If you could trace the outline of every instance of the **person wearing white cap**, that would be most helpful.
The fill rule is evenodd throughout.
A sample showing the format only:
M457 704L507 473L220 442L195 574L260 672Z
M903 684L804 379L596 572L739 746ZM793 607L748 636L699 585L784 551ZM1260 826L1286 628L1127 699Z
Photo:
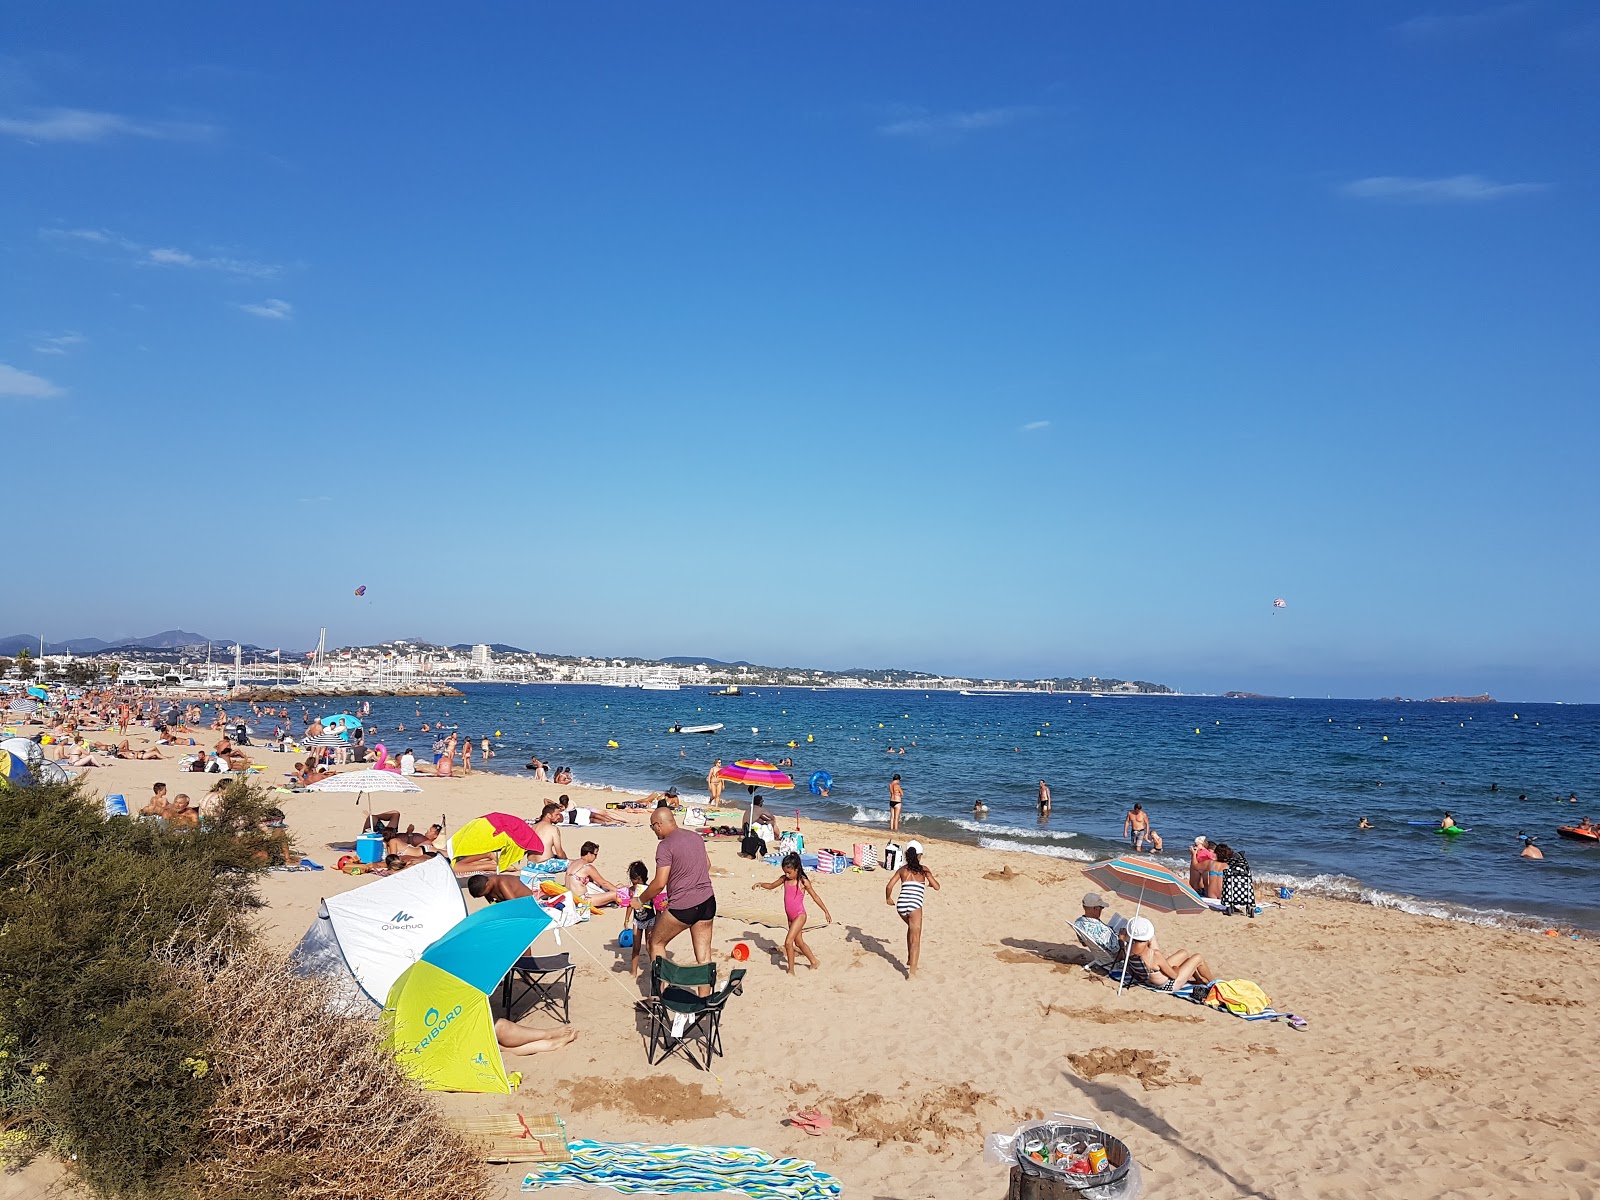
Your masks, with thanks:
M1153 945L1155 930L1152 922L1146 917L1136 917L1128 922L1127 932L1130 942L1127 973L1129 981L1163 991L1171 991L1191 982L1209 985L1216 977L1199 954L1181 950L1166 955Z
M1074 928L1097 945L1103 947L1108 954L1120 956L1123 950L1122 944L1114 931L1103 919L1105 901L1098 893L1090 892L1082 897L1083 915L1073 922Z

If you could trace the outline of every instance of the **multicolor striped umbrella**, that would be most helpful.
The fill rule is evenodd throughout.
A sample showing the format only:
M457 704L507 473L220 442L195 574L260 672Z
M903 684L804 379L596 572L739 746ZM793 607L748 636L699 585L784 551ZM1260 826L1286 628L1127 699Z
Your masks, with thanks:
M752 790L757 787L764 787L773 790L787 790L795 787L792 778L774 765L763 760L739 760L728 766L721 768L721 777L725 780L743 783Z
M1124 899L1134 900L1136 905L1134 917L1138 917L1144 903L1150 903L1154 911L1181 914L1209 911L1211 906L1172 870L1152 859L1133 856L1123 856L1096 865L1085 872L1086 876L1100 888L1114 893ZM1132 942L1130 937L1124 956L1122 978L1118 990L1119 996L1125 985Z
M36 699L28 698L19 698L12 700L8 706L8 711L15 713L34 713L40 710L40 704Z

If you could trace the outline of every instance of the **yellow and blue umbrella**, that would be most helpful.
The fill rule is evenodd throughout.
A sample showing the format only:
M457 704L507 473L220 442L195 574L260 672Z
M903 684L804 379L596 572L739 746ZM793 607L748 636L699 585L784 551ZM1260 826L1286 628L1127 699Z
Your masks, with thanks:
M386 1044L404 1070L428 1090L510 1093L511 1089L495 1035L490 996L515 962L527 952L531 943L553 920L532 896L491 905L468 916L427 948L390 988L384 1011Z
M34 782L32 774L22 758L7 751L0 751L0 786L31 786Z

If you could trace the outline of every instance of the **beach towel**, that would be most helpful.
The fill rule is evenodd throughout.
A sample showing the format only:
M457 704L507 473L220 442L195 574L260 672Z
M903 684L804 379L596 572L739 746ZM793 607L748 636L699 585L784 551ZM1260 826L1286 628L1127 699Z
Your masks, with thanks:
M1244 1016L1259 1015L1271 1009L1271 999L1258 984L1246 979L1215 981L1208 990L1202 1002L1209 1006L1225 1009L1235 1015Z
M526 1115L518 1112L475 1118L449 1118L451 1126L484 1146L484 1161L492 1163L557 1163L570 1161L565 1122L555 1113Z
M1183 1001L1204 1005L1210 990L1210 985L1202 985L1197 990L1196 985L1188 984L1169 992L1142 984L1132 978L1130 973L1128 987L1138 986L1148 990L1172 996ZM1282 1014L1269 1006L1256 1013L1236 1012L1226 1007L1218 1007L1216 1011L1224 1012L1248 1021L1277 1020ZM1108 978L1114 982L1121 982L1121 967L1118 965L1106 973Z
M842 1185L809 1161L790 1158L775 1158L755 1148L613 1143L578 1140L569 1142L570 1162L536 1168L525 1177L521 1189L526 1192L561 1186L603 1187L625 1194L662 1195L680 1193L736 1192L757 1200L830 1200L842 1194Z

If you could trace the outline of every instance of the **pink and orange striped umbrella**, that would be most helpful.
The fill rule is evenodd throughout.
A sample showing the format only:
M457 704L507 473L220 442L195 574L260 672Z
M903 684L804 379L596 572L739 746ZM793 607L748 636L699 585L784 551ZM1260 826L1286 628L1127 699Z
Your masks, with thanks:
M763 760L755 759L737 761L721 769L721 776L724 780L746 784L749 788L764 787L773 790L786 790L795 787L792 778L774 765Z

